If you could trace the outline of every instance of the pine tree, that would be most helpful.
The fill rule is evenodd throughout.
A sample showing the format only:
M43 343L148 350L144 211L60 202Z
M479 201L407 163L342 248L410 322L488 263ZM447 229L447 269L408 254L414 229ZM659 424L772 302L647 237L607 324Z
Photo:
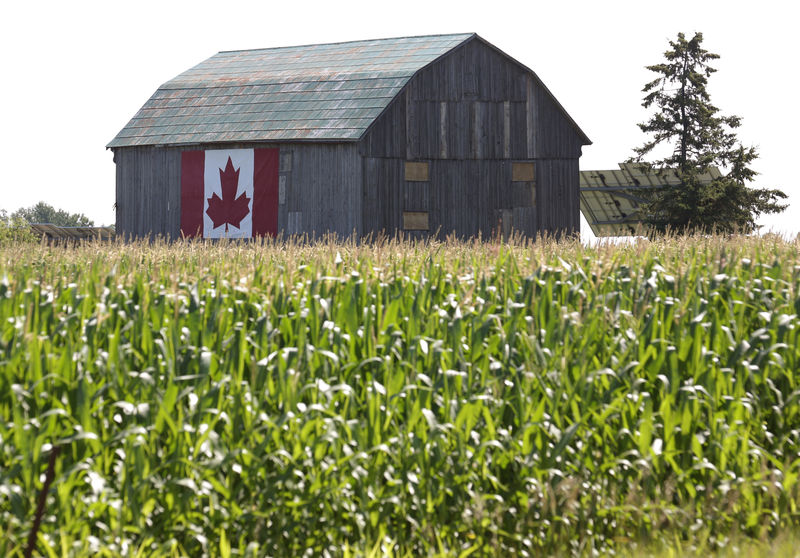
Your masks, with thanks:
M646 221L655 231L662 232L668 229L696 232L750 232L757 228L756 219L761 214L781 212L787 206L777 201L787 197L782 191L775 189L754 189L747 186L757 174L750 166L758 157L756 148L742 146L734 130L742 124L739 116L722 116L711 102L707 89L708 78L716 71L709 63L720 56L702 49L703 34L698 32L688 42L682 32L675 41L669 41L670 49L665 52L665 62L646 67L659 76L642 88L645 95L642 106L656 109L650 119L638 126L651 137L640 147L634 149L636 156L629 160L657 173L675 170L680 181L680 185L663 187L653 190L644 211ZM701 182L700 178L712 165L728 171L710 184ZM670 153L660 159L647 161L647 157L659 146L668 146Z

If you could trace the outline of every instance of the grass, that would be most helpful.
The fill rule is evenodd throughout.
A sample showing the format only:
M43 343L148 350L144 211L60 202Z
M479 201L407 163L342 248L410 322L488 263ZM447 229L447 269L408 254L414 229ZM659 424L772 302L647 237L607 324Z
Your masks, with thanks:
M51 555L284 556L352 554L429 555L648 553L730 552L737 544L779 548L798 526L800 451L800 323L800 243L777 238L715 237L590 247L575 243L345 243L91 244L69 249L8 242L0 250L0 555L22 556L52 447L61 447L38 539L39 551Z

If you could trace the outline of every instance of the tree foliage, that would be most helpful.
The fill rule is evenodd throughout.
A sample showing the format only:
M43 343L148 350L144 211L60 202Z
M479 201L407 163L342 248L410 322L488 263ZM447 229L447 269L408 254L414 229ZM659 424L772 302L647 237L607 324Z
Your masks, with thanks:
M40 202L28 208L22 208L11 214L12 219L18 219L30 223L47 223L60 226L94 226L93 221L81 213L70 213L64 210L56 209L52 206L44 202Z
M9 215L6 210L0 208L0 246L7 242L18 241L31 241L35 239L26 222L17 216Z
M761 214L776 213L787 207L779 202L787 195L778 189L751 188L746 185L758 175L750 165L759 157L756 148L743 146L734 130L742 124L739 116L723 116L712 103L707 88L708 79L716 70L709 64L720 57L702 48L703 34L697 32L689 41L679 32L677 40L668 42L671 48L664 53L665 61L646 68L659 76L644 86L643 107L655 110L650 118L638 126L649 137L642 146L634 149L636 155L629 160L657 173L675 170L680 181L679 185L662 187L653 191L644 210L648 224L660 233L669 228L697 232L750 232L757 228L756 220ZM708 182L701 179L714 165L724 171L721 177ZM667 148L664 157L652 159L656 148Z

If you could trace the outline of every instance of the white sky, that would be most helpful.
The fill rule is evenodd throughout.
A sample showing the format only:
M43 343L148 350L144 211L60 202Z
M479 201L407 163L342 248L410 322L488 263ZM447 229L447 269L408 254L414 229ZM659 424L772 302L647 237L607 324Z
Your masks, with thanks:
M709 86L713 102L725 113L744 117L738 136L747 145L756 145L761 155L754 168L762 174L754 184L780 188L791 196L785 213L760 219L765 229L793 236L800 233L800 186L795 169L795 146L788 140L798 134L797 14L787 1L674 0L670 2L557 0L512 2L500 0L361 2L343 0L262 2L227 0L93 2L76 0L71 2L14 1L4 4L0 29L1 82L0 87L0 163L4 177L0 183L0 208L10 211L42 201L72 212L83 212L98 224L113 224L115 167L105 146L161 84L219 51L428 34L474 32L535 71L593 142L585 148L580 164L582 170L616 168L645 139L636 125L648 116L641 104L641 88L653 75L643 67L660 62L669 42L681 31L688 35L702 31L706 50L722 55ZM583 235L592 235L584 223Z

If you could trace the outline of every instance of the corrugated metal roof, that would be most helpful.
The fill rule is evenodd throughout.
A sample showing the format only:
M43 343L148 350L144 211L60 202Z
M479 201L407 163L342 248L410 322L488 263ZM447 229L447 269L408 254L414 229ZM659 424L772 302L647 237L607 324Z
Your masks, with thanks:
M115 234L115 229L111 227L77 226L66 227L47 223L37 223L29 225L32 232L38 236L44 236L49 239L67 239L71 240L94 239L110 240L114 238Z
M415 72L475 35L471 33L387 39L240 51L220 52L161 86L107 147L177 144L228 141L331 140L357 140L415 73Z
M649 172L639 165L622 163L619 170L592 170L580 172L580 188L581 210L595 235L599 237L616 236L633 236L641 223L642 217L640 212L646 191L661 187L681 184L676 172L668 170L661 173ZM700 181L708 183L722 175L717 167L710 167L709 172L700 176Z

